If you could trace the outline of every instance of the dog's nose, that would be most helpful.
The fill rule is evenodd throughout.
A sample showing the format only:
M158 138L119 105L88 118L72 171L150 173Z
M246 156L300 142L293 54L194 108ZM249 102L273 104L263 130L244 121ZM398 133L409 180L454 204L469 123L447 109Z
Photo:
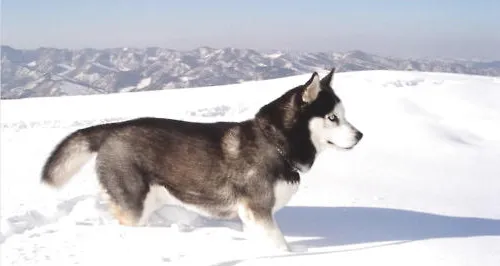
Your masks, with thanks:
M356 139L359 141L362 139L363 135L364 134L358 131L356 134Z

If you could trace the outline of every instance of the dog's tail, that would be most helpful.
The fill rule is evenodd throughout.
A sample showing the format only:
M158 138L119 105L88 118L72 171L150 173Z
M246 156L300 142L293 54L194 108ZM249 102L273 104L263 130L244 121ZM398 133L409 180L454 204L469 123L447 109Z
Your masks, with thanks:
M46 161L42 171L41 182L53 187L59 188L66 184L72 176L78 172L85 163L91 159L92 155L98 151L104 141L108 136L111 129L111 124L104 124L80 129L66 136L54 149Z

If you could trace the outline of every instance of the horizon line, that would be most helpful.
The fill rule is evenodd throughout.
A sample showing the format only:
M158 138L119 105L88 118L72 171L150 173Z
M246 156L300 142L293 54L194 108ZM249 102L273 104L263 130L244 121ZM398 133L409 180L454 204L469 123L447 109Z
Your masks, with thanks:
M75 48L51 46L42 45L37 47L27 48L19 48L13 45L1 43L0 47L8 47L15 50L35 51L41 49L69 50L70 51L93 50L114 50L125 49L140 50L151 49L151 48L185 52L192 51L204 48L219 50L231 49L244 50L252 50L260 53L265 52L277 52L275 51L294 53L347 53L360 52L371 55L395 59L418 60L454 60L492 62L500 61L500 58L496 58L466 57L426 56L405 56L383 55L379 53L367 51L362 49L356 48L345 50L325 50L321 51L317 50L292 49L282 48L273 48L261 49L245 47L226 46L216 47L217 46L202 45L190 48L183 49L175 48L171 48L163 46L152 45L148 46L127 46L103 47L99 48L95 47L87 47Z

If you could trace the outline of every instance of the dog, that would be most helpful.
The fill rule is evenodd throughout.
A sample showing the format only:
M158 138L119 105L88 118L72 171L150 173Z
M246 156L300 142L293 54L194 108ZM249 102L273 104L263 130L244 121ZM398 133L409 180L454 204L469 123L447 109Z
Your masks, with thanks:
M285 239L274 217L275 212L285 206L297 191L300 183L300 173L305 173L312 167L317 156L326 149L331 148L346 150L353 149L364 135L347 120L342 102L331 86L334 68L321 81L317 71L303 84L289 90L260 108L252 118L238 122L216 122L204 123L152 117L142 117L124 121L97 125L76 130L61 140L47 158L42 170L41 182L56 188L62 187L95 154L95 169L99 183L109 197L110 212L123 226L144 226L152 213L164 204L181 206L206 217L221 219L240 218L244 231L256 236L262 236L266 243L280 250L293 251Z

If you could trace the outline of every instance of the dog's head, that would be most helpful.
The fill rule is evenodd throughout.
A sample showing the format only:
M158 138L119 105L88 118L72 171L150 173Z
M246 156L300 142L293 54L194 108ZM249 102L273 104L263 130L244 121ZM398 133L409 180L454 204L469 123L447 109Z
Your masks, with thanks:
M304 165L312 165L316 154L328 148L334 148L345 150L353 148L361 139L363 134L348 122L343 104L332 88L331 85L335 68L321 80L317 72L313 73L308 81L288 91L276 99L263 106L256 115L267 135L273 136L274 140L288 143L291 155L297 161ZM282 132L274 135L275 131Z
M315 72L307 82L302 87L302 99L305 112L308 118L308 126L312 143L318 152L330 147L341 149L352 149L361 139L363 134L351 124L346 118L346 113L341 100L335 93L331 85L335 69L333 68L328 75L320 80L319 75Z

